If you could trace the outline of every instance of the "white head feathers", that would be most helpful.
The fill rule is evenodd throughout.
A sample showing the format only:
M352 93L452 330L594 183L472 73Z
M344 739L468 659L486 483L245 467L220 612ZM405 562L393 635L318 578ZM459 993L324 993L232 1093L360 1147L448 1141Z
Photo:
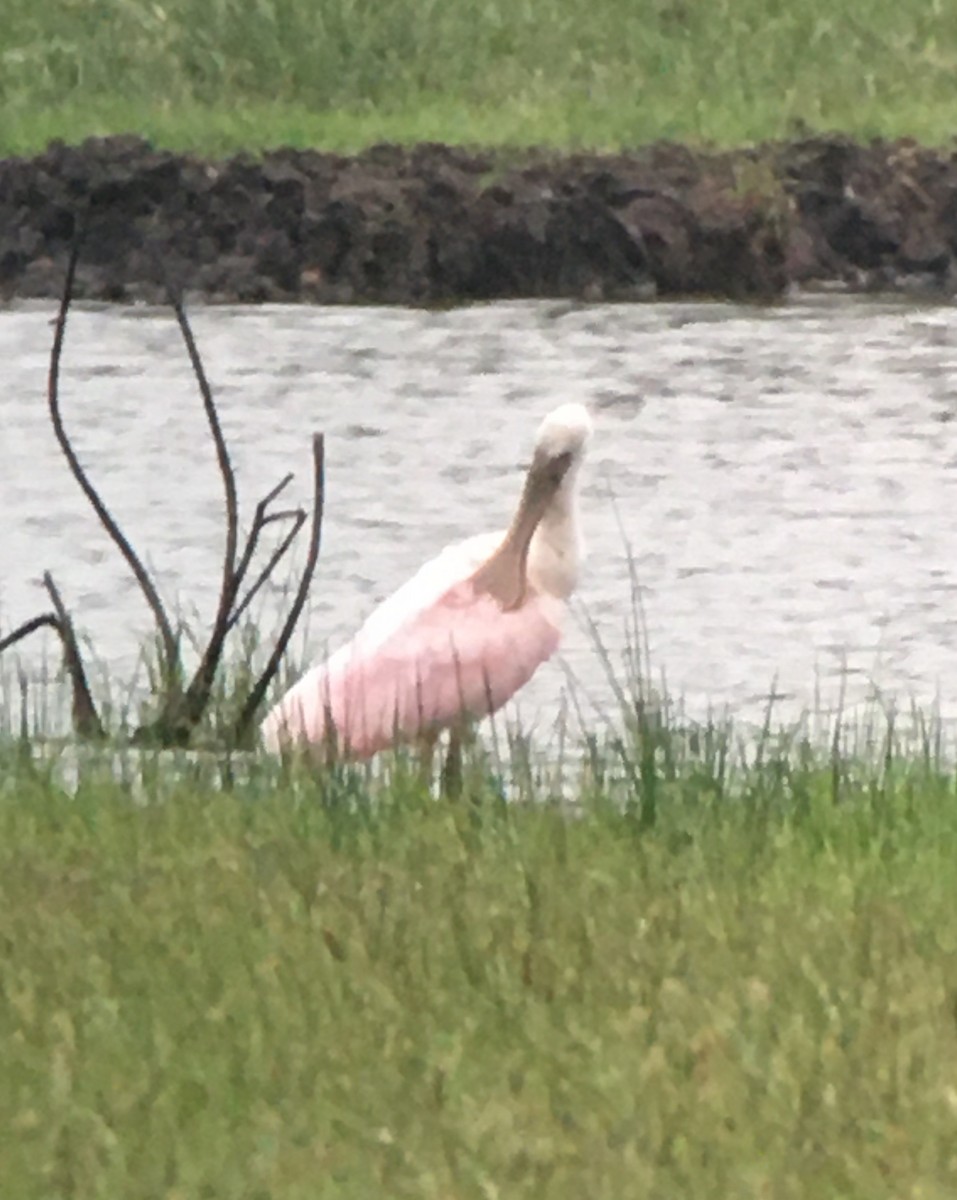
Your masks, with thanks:
M578 459L592 433L592 423L588 411L584 405L572 402L561 405L547 415L540 426L536 441L536 450L550 458L569 453Z

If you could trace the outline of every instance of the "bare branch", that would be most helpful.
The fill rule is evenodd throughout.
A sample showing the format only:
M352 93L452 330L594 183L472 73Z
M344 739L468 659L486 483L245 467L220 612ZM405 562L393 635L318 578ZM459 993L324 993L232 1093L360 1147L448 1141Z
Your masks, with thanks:
M186 744L206 709L226 639L286 555L306 521L306 513L300 508L269 509L293 478L290 472L257 503L247 538L240 554L237 481L212 393L181 299L166 279L166 290L190 359L213 442L225 495L226 535L218 604L212 631L195 674L184 690L179 641L153 580L92 483L75 452L63 424L59 394L59 372L68 313L73 297L77 264L84 233L80 232L72 249L55 330L48 379L48 405L55 435L72 473L105 530L126 560L154 617L162 648L165 688L156 718L133 733L134 742L149 741L163 745ZM324 507L324 443L321 434L313 437L314 487L311 536L305 564L293 602L265 668L246 699L233 731L237 739L245 737L283 656L306 601L318 560ZM0 640L0 652L45 625L56 630L62 642L65 666L73 685L73 719L78 735L99 738L105 735L91 695L72 623L49 573L43 577L55 611L33 618ZM241 600L240 595L249 573L265 527L281 521L292 522Z
M180 297L174 291L169 281L165 279L168 300L174 310L198 385L224 485L227 529L219 602L207 646L182 700L174 693L170 693L156 724L156 729L177 729L176 741L188 740L188 733L198 722L207 704L229 627L229 617L238 589L236 578L236 555L238 539L238 503L235 476L209 383Z
M305 520L305 515L302 509L298 508L278 510L264 517L261 523L263 527L279 521L291 519L295 520L300 516Z
M44 613L25 622L0 640L0 653L42 627L51 627L59 633L59 624L58 619L54 613Z
M79 461L65 430L59 406L59 368L68 313L72 298L76 268L82 237L77 237L70 254L63 294L57 319L48 377L48 400L51 419L55 435L72 473L108 534L120 551L133 573L154 616L164 648L168 686L172 689L178 676L179 647L164 606L150 577L133 548L93 486Z
M213 629L199 665L180 704L178 698L173 695L154 726L163 739L173 738L177 744L184 744L206 708L222 655L226 638L287 551L307 518L301 509L288 509L268 514L266 509L294 477L290 473L257 504L252 524L241 557L221 595L229 597L230 607L234 604L249 568L262 531L267 525L283 519L293 519L293 526L273 553L240 604L223 616L222 609L217 612Z
M288 472L271 491L266 494L257 505L256 513L264 512L268 505L274 501L289 484L294 479L294 472Z
M101 739L105 738L105 732L93 701L71 619L49 572L44 572L43 581L55 609L58 630L63 648L64 664L71 680L73 693L72 715L75 730L79 737Z
M256 713L278 668L306 601L319 555L324 505L324 439L322 434L313 434L314 489L312 525L308 553L296 595L276 643L264 669L245 702L235 725L234 736L237 743L245 740Z
M234 598L242 584L256 548L261 530L271 519L265 514L269 504L278 497L293 479L293 473L289 472L280 482L257 503L249 535L234 576L235 584Z
M281 516L289 515L295 518L292 527L275 550L244 598L231 615L228 625L230 631L236 625L256 595L271 575L292 544L306 520L306 513L301 509L275 515L265 520L277 519Z
M219 605L215 620L211 643L226 620L236 594L235 579L235 567L238 538L238 505L235 475L208 380L180 296L174 292L169 280L165 279L167 295L176 317L198 385L207 420L214 443L218 463L224 486L227 522L226 542Z

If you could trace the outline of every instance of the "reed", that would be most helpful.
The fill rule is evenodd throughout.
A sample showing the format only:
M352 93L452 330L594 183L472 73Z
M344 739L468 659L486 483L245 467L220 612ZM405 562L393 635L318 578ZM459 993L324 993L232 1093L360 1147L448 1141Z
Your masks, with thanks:
M523 0L450 0L442 4L397 0L385 5L368 0L168 0L152 5L110 0L95 4L6 1L0 63L0 153L36 151L53 135L75 140L90 133L140 131L169 146L215 152L289 144L354 149L378 140L412 141L434 139L475 144L628 147L662 137L726 145L787 136L801 129L838 129L860 137L909 135L938 144L952 139L952 81L957 62L957 8L940 0L914 6L875 0L864 9L852 0L718 0L707 4L689 0L556 0L546 8Z
M679 718L680 706L623 687L616 721L544 753L514 731L476 744L457 801L433 794L411 754L384 755L374 767L307 771L251 753L227 755L54 745L8 733L0 741L0 1123L0 1173L22 1197L315 1197L650 1196L779 1198L949 1196L956 1170L957 812L953 750L938 723L885 713L780 728L771 713L762 731Z

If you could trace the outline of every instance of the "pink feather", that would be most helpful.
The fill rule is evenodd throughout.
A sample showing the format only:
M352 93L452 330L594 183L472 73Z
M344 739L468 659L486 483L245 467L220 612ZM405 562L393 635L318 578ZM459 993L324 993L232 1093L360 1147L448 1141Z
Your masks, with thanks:
M449 548L429 563L370 615L354 638L321 665L309 671L268 715L262 726L267 745L274 749L288 743L322 744L333 734L340 750L355 758L366 758L397 741L449 724L461 717L479 718L498 710L559 647L563 603L552 595L530 591L520 606L505 612L493 597L476 589L472 576L501 540L501 534L478 536Z

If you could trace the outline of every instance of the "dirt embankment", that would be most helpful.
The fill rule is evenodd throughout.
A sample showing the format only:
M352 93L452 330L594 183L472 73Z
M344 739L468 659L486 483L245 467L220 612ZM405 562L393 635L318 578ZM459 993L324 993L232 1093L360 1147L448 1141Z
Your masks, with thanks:
M90 299L159 301L155 254L187 291L213 301L373 302L427 304L499 298L558 296L613 299L700 295L758 299L778 296L792 284L957 293L957 153L934 152L907 141L862 145L838 138L818 138L730 153L699 153L665 142L632 154L476 153L440 145L374 147L355 157L292 149L219 161L155 150L141 139L116 136L73 147L55 144L37 158L0 160L0 296L25 298L58 296L77 214L92 200L92 216L78 282L78 295Z

